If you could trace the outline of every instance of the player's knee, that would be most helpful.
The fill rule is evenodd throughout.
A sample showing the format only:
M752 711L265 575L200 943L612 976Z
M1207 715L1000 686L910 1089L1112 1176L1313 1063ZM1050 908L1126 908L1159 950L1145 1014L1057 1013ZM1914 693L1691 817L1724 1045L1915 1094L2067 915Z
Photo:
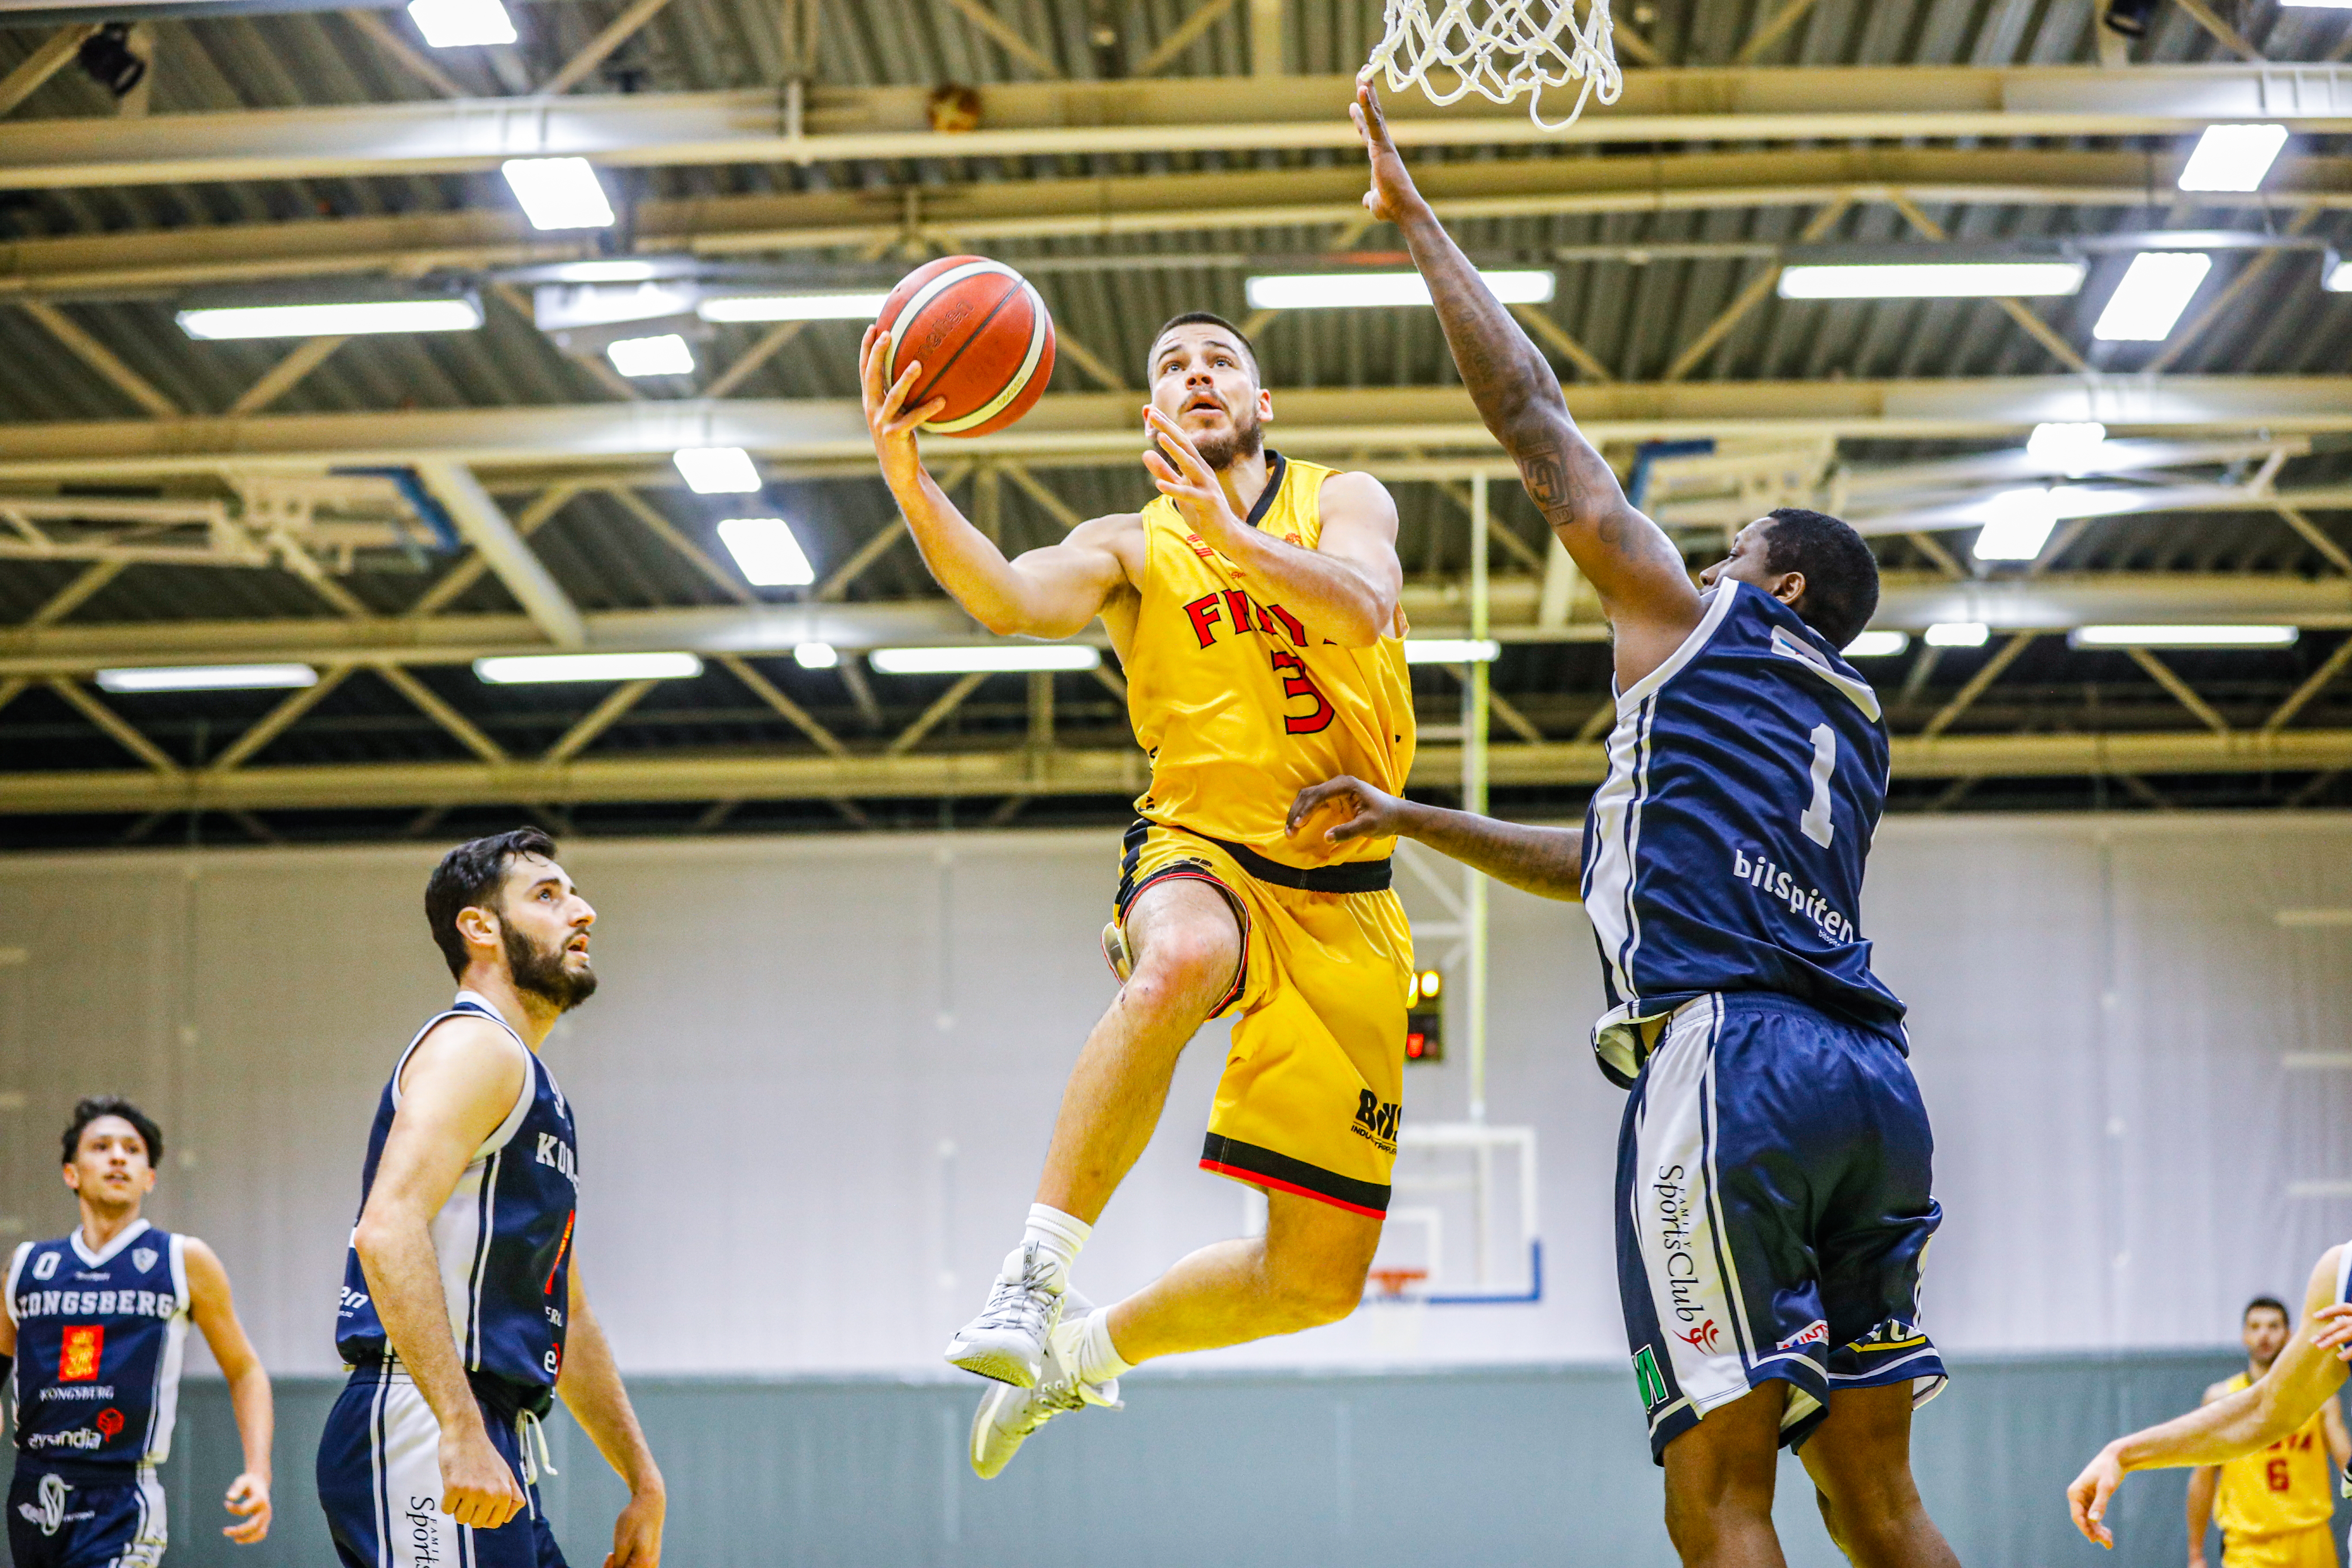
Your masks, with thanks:
M1361 1301L1362 1279L1350 1279L1341 1271L1302 1275L1284 1281L1279 1290L1285 1312L1298 1329L1320 1326L1340 1321L1349 1315Z
M1126 985L1131 1002L1149 1007L1208 1006L1232 984L1237 957L1231 936L1212 929L1178 928L1155 931L1141 953Z

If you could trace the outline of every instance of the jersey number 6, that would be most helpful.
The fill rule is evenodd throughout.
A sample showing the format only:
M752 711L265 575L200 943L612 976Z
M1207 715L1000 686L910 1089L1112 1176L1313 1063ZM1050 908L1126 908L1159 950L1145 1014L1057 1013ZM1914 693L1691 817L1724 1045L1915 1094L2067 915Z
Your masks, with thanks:
M1303 716L1285 715L1286 731L1292 734L1317 733L1326 729L1336 716L1336 710L1313 682L1300 658L1287 650L1276 649L1271 653L1272 668L1282 675L1282 688L1286 699L1303 697L1312 699L1315 710Z

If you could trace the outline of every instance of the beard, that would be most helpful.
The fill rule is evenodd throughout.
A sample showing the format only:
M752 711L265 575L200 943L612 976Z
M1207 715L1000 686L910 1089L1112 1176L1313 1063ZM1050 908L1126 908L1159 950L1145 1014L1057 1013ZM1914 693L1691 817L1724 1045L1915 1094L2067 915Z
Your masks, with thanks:
M594 994L599 978L592 967L574 973L564 967L564 947L547 949L534 945L526 934L509 923L503 927L502 941L511 980L518 989L551 1002L561 1012L568 1012Z
M1241 458L1256 455L1262 449L1262 426L1255 405L1252 405L1237 412L1230 411L1231 427L1228 433L1194 437L1194 446L1204 462L1214 471L1222 472Z

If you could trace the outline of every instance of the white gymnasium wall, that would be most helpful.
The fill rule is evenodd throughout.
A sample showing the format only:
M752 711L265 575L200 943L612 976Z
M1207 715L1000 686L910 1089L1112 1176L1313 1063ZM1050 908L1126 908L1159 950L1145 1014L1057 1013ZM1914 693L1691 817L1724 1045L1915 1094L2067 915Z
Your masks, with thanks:
M926 1372L1017 1234L1067 1062L1112 988L1094 948L1115 873L1112 834L576 844L566 861L599 908L600 996L560 1029L548 1055L582 1120L582 1268L627 1367L652 1373ZM1939 1133L1938 1187L1949 1216L1930 1259L1927 1317L1948 1345L1979 1351L2194 1343L2222 1340L2246 1294L2297 1289L2311 1258L2352 1229L2352 1070L2287 1067L2291 1054L2352 1061L2352 924L2280 925L2279 910L2352 909L2352 819L2335 816L1897 820L1881 834L1865 911L1886 978L1914 1004L1916 1059ZM67 1228L53 1131L77 1094L113 1089L146 1101L173 1143L154 1217L208 1237L228 1260L247 1322L275 1368L331 1370L331 1309L367 1122L392 1058L449 989L418 912L430 849L24 857L0 862L0 1240ZM1257 1364L1613 1358L1622 1354L1608 1218L1620 1096L1591 1068L1582 1037L1599 987L1581 910L1496 892L1491 1118L1538 1129L1548 1289L1540 1305L1370 1310L1336 1327L1223 1354ZM1105 1299L1244 1223L1242 1189L1193 1169L1223 1026L1188 1053L1160 1131L1081 1264L1080 1286ZM1458 1007L1452 1062L1411 1072L1408 1121L1457 1119L1465 1101ZM1442 912L1410 876L1400 880L1417 920Z

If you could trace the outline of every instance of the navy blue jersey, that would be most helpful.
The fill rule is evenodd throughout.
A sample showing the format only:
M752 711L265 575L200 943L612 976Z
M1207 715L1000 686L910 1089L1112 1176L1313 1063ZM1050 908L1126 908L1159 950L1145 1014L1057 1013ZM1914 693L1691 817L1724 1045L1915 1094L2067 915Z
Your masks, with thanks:
M1745 584L1726 580L1706 596L1702 622L1662 666L1620 695L1606 779L1592 798L1584 833L1583 891L1600 950L1611 1011L1594 1029L1603 1072L1629 1087L1639 1067L1631 1025L1708 993L1768 990L1902 1040L1903 1005L1871 972L1859 906L1868 848L1884 807L1890 752L1879 703L1870 685L1788 606Z
M404 1052L380 1100L362 1173L362 1212L400 1100L400 1073L427 1032L448 1017L463 1015L487 1018L512 1037L527 1065L525 1082L509 1114L479 1148L430 1226L453 1336L465 1368L530 1388L552 1387L560 1373L568 1310L568 1266L576 1201L576 1143L572 1112L549 1070L486 999L461 990L451 1010L430 1019ZM356 1364L383 1356L386 1340L355 1247L348 1252L337 1330L337 1345L346 1363Z
M182 1237L153 1228L142 1218L124 1229L100 1252L86 1248L79 1229L68 1237L20 1245L9 1264L5 1305L16 1326L16 1361L9 1390L15 1440L20 1453L69 1474L160 1463L168 1456L190 1308Z

